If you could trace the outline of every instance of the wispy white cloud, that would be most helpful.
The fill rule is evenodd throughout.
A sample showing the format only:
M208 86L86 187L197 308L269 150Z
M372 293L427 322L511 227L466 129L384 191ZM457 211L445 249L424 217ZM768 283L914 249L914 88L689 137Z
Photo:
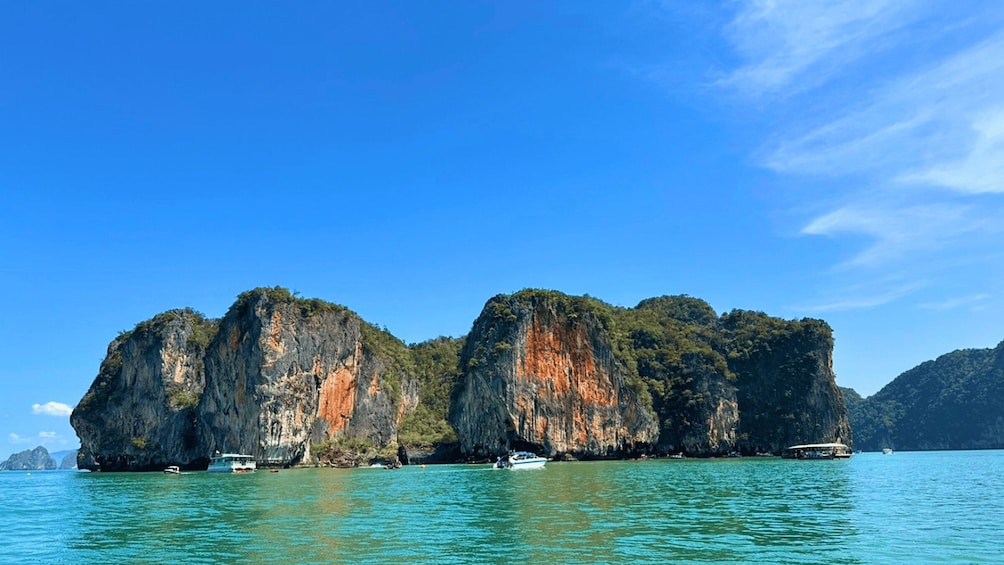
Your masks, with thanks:
M808 304L803 304L793 308L798 311L812 313L820 313L875 308L901 299L912 294L925 286L925 282L915 281L911 283L900 283L889 286L877 285L871 285L871 288L861 287L852 287L833 293L836 297L824 302Z
M58 402L51 401L44 404L32 404L32 413L36 415L58 416L60 417L69 416L72 412L72 408L66 404Z
M794 193L792 207L812 212L803 218L801 235L826 237L846 243L851 250L822 281L825 299L801 309L818 312L870 308L902 299L918 290L909 280L943 280L954 264L974 265L1004 246L1004 199L1004 65L1004 16L994 4L953 11L943 0L850 0L823 2L792 0L751 0L738 3L737 15L723 31L742 62L724 74L718 85L769 113L772 118L755 159L764 167L791 179L800 178L805 189ZM963 307L956 299L937 299L938 291L931 287L925 308ZM980 289L972 288L969 299L986 295Z
M950 310L962 307L974 307L990 298L990 294L983 293L974 295L950 298L939 302L931 302L919 304L921 308L935 310Z
M725 31L746 61L719 81L719 85L737 89L751 95L774 94L809 88L825 81L847 64L881 48L879 39L909 23L916 13L910 0L835 0L824 2L797 0L755 0L747 3Z
M802 234L834 237L850 234L866 235L871 241L858 253L840 267L872 267L885 265L914 253L928 253L947 248L961 238L983 231L988 224L987 220L976 220L980 214L970 206L949 203L909 204L871 201L848 205L825 214L814 219L802 229Z
M1004 185L991 177L1001 171L1000 158L1004 152L1004 35L1003 31L978 44L967 47L943 61L924 68L907 70L881 84L874 77L863 91L865 95L819 117L816 125L803 132L803 123L784 124L776 134L779 140L766 152L763 161L766 166L779 172L839 176L851 173L864 173L893 189L903 189L902 183L923 183L966 193L1004 192Z
M918 183L944 187L968 193L1004 193L1004 106L988 109L985 114L973 120L969 129L975 132L975 138L968 153L955 160L944 159L922 170L902 174L896 180L907 183ZM1004 49L1000 54L1004 58Z

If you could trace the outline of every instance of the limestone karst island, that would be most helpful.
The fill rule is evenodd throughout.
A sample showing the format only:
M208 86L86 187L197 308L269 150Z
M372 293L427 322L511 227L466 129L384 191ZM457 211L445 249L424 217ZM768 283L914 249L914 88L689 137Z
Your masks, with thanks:
M522 448L555 459L603 459L684 453L695 456L776 453L795 443L853 442L844 401L831 367L833 341L829 325L818 319L788 321L749 311L733 311L720 316L703 300L681 295L646 299L633 308L616 307L587 296L569 296L556 291L530 290L490 298L466 337L437 339L408 345L344 307L316 299L303 299L280 287L254 289L240 295L222 319L208 319L189 308L161 313L113 339L93 384L74 410L70 420L80 439L79 468L104 471L157 470L174 465L187 469L204 469L215 452L247 453L264 466L329 465L348 466L395 458L405 463L484 460Z

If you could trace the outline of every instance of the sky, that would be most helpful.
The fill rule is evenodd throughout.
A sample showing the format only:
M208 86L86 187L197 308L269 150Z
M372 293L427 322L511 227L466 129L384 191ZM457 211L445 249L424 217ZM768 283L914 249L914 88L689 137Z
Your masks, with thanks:
M786 319L821 318L833 328L836 383L870 396L907 369L955 349L993 347L1003 339L1004 211L1004 12L998 3L901 0L574 1L547 2L171 2L0 2L0 385L0 459L41 444L53 452L79 445L67 416L92 383L112 339L162 311L186 307L220 318L242 291L276 285L347 307L408 343L467 334L488 298L528 288L553 289L630 308L646 297L683 294L704 299L719 313L746 308Z

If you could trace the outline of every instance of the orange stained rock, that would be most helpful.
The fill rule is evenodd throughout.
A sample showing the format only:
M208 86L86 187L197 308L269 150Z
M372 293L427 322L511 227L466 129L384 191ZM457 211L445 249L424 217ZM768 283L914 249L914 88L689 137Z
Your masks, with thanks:
M368 391L367 391L369 396L374 396L380 393L380 389L378 380L379 378L379 373L374 370L373 373Z
M263 349L263 366L270 369L276 362L285 352L285 344L281 339L282 319L279 310L274 310L269 323L268 332L268 337L266 341L266 345Z
M329 424L331 432L342 431L350 420L354 405L354 401L356 386L355 374L347 367L341 366L328 375L321 387L318 409L318 416L326 420Z
M239 344L239 340L240 336L238 327L236 324L231 327L228 342L231 352L236 353Z
M517 377L526 380L532 379L547 385L542 394L551 393L559 397L572 391L582 403L604 406L616 405L618 399L609 377L603 372L598 371L590 341L583 327L576 325L571 327L561 324L551 327L545 327L536 316L526 338L526 348L521 364L517 366Z
M327 421L330 427L329 432L336 432L344 430L352 415L354 408L357 384L358 360L361 355L361 344L357 344L355 355L349 358L346 365L340 365L333 370L328 372L319 392L318 417ZM319 360L315 357L314 366L319 367Z
M282 320L279 310L274 310L270 322L268 346L280 353L285 349L283 344L280 339Z

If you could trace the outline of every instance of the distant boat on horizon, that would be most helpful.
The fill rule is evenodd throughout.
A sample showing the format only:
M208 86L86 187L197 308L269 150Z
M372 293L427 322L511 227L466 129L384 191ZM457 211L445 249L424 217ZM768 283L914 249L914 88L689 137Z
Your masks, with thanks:
M891 455L893 452L894 451L890 448L884 448L883 447L882 452L884 455Z

